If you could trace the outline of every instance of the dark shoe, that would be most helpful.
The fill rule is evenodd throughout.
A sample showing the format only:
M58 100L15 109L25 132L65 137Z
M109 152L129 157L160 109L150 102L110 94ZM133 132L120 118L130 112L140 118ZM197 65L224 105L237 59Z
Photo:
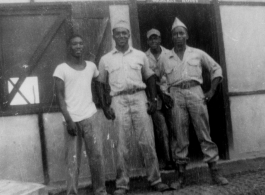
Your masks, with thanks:
M152 189L155 191L162 192L166 191L170 189L168 185L161 182L158 183L152 186Z
M114 192L114 195L126 195L128 190L122 188L118 188L120 189L116 189Z
M218 170L210 170L212 179L213 182L218 185L227 185L229 183L227 179L220 174Z
M179 172L177 181L176 181L172 183L171 183L170 187L175 190L178 190L183 187L183 186L185 182L185 173L183 172Z
M210 171L212 179L213 182L218 185L227 185L229 183L228 180L221 175L217 167L217 163L215 162L209 162L208 164Z

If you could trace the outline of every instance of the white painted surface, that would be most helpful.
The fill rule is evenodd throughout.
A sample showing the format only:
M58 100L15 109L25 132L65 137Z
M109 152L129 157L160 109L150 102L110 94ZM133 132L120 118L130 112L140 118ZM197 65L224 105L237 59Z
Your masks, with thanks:
M229 92L245 91L249 91L265 89L265 42L265 38L264 34L265 30L265 7L257 6L222 6L220 7L224 41L226 61L228 76Z
M240 92L260 90L265 89L265 39L264 35L265 29L265 24L264 20L265 16L265 7L259 6L229 6L221 5L220 7L225 51L226 63L228 78L228 88L229 92ZM258 155L264 154L265 148L265 130L264 132L265 122L264 118L265 114L265 95L251 95L253 96L230 97L232 122L233 145L229 146L231 159L251 157Z
M0 3L28 3L31 1L29 0L0 0Z
M113 5L109 6L110 15L111 29L118 21L122 20L127 21L130 27L130 21L129 10L129 6L127 5ZM113 39L112 40L112 48L116 47L115 46L115 43ZM132 44L132 40L130 36L129 43L131 46ZM112 35L112 32L111 33Z
M0 195L48 195L48 193L44 185L33 183L20 182L16 181L6 180L0 180Z
M0 167L0 179L15 180L32 182L43 183L43 175L42 160L40 143L40 139L37 115L28 115L24 116L20 116L0 117L0 135L1 139L0 144L0 156L1 160Z
M250 95L252 96L232 97L230 99L231 105L232 127L233 129L234 147L230 147L230 153L231 159L240 158L250 157L254 157L258 154L264 154L265 148L265 122L264 118L265 114L265 95Z
M47 113L43 115L45 131L45 134L47 142L47 153L48 161L49 173L51 181L52 182L65 180L66 173L65 148L65 130L63 124L62 118L62 114L60 113ZM80 179L90 177L88 161L83 147L82 159L80 173Z

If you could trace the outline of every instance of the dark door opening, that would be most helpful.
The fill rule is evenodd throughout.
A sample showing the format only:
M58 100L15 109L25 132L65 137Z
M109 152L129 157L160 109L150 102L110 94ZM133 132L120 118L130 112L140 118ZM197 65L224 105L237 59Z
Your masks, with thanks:
M189 36L188 45L194 47L204 50L218 62L219 62L219 54L215 21L213 5L211 4L185 4L163 3L152 4L144 3L139 3L137 4L139 22L141 43L141 47L143 51L147 51L147 42L146 33L149 29L154 28L158 29L161 32L162 44L160 44L168 49L173 49L173 44L171 40L171 27L176 16L188 27ZM208 109L210 121L211 133L212 140L217 144L219 151L220 159L228 159L228 142L227 137L225 112L223 96L222 95L222 86L219 85L215 95L212 100L208 104ZM190 133L190 140L189 155L192 161L202 159L203 156L194 130L191 124ZM204 87L205 90L210 89L206 81Z

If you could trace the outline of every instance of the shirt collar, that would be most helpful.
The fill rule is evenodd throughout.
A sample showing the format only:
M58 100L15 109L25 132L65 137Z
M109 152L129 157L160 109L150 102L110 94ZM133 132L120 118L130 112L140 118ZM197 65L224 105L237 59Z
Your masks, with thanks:
M175 56L177 56L177 55L174 50L174 47L173 47L170 53L169 58L171 58ZM190 48L187 44L186 47L186 49L184 53L184 56L186 52L187 53L191 52L192 48L191 50L191 46Z
M129 53L133 51L133 49L130 45L128 49L124 54L125 54ZM112 51L112 53L113 55L117 53L122 53L116 49L116 46Z
M146 52L147 57L148 56L153 55L150 50L150 47ZM162 50L160 55L166 51L166 49L162 46L160 45L161 50Z

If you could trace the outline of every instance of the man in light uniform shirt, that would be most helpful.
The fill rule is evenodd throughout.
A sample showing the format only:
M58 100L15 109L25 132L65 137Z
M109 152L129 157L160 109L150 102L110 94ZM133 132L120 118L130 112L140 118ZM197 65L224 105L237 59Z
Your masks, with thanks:
M105 167L103 151L103 141L102 132L99 125L97 123L98 120L96 107L92 99L91 85L92 79L98 76L99 72L95 64L91 62L83 60L83 38L79 35L72 35L67 44L70 55L68 56L68 60L64 63L58 65L55 70L53 75L55 79L56 91L57 98L58 98L61 111L64 116L66 147L67 179L66 177L67 185L67 195L78 195L78 179L82 153L82 139L84 139L85 147L89 162L94 195L107 195L105 184Z
M222 72L221 68L208 54L201 50L187 46L186 42L188 38L188 31L186 26L177 18L176 18L172 26L172 40L174 44L174 47L169 55L165 56L161 60L160 73L160 77L166 76L169 92L174 101L174 107L172 108L173 120L173 138L172 143L173 157L178 167L177 171L179 174L177 181L171 184L172 188L178 189L183 185L185 177L185 170L186 166L189 161L188 155L189 137L189 122L192 122L204 156L204 162L207 162L210 169L213 182L223 185L229 184L225 178L221 176L216 166L216 162L219 160L218 149L215 143L211 139L210 134L209 117L206 102L210 101L214 94L217 86L222 80ZM202 71L202 67L209 71L211 78L211 88L205 95L200 85L203 85Z
M114 129L117 140L117 167L116 190L113 195L122 195L126 194L129 188L129 165L130 161L129 157L131 140L136 140L139 145L140 151L144 159L146 169L147 179L154 190L159 191L164 191L168 189L167 185L162 183L159 171L157 156L155 150L153 128L151 118L147 113L153 113L155 111L157 102L154 72L149 67L148 59L144 53L129 46L128 42L130 35L129 26L127 22L123 21L118 21L113 28L113 38L116 44L115 48L113 50L102 57L99 64L99 74L98 81L105 84L109 83L111 90L110 94L112 97L111 106L107 105L103 95L104 93L102 85L98 85L98 92L99 90L101 104L106 118L114 121ZM150 102L148 103L145 91L146 85L142 80L146 81L150 96Z
M160 169L172 169L171 154L170 146L169 129L166 123L171 123L170 118L170 110L172 106L172 99L162 91L165 91L167 86L166 83L166 78L162 76L161 80L157 81L157 88L158 94L157 98L158 100L157 105L157 109L152 115L154 126L155 133L156 149L158 157ZM158 77L159 75L159 69L160 59L165 55L170 52L170 51L165 48L161 46L161 33L156 29L150 29L147 33L147 43L149 48L146 52L150 64L150 68L155 72ZM169 119L166 121L166 117Z

